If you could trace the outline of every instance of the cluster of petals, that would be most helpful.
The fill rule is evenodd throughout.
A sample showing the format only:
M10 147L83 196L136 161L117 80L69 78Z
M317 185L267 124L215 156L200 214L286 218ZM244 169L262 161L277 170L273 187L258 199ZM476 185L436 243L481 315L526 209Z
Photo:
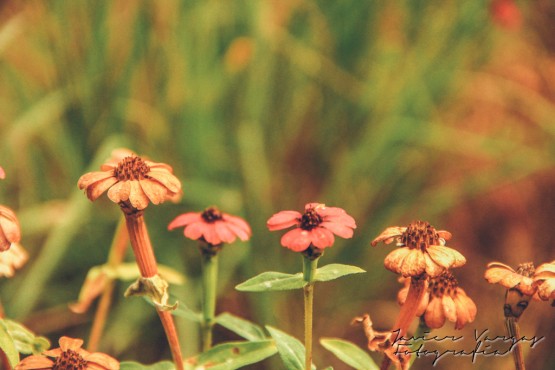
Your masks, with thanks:
M466 263L465 257L460 253L454 249L445 246L445 242L451 238L451 234L447 231L441 230L437 231L426 222L416 221L405 227L396 226L386 228L381 234L372 241L371 245L375 246L380 242L388 244L396 240L399 247L387 255L384 261L385 267L391 271L406 277L414 277L422 275L424 273L431 277L438 276L446 270L452 268L460 267ZM414 242L407 243L402 240L418 241L418 245Z
M158 204L178 196L181 192L181 183L173 174L173 170L168 164L152 162L137 156L129 150L121 149L114 152L109 160L101 166L101 171L88 173L82 176L78 182L79 189L85 190L87 196L92 202L106 191L109 199L116 203L128 203L137 210L144 210L149 203Z
M21 235L19 222L14 212L10 208L0 205L0 252L8 250L13 243L17 243L21 240Z
M476 306L472 299L468 297L464 290L458 286L458 284L450 272L445 272L441 275L434 278L428 278L426 282L426 291L418 305L416 316L423 316L425 322L428 327L436 329L442 327L445 323L446 319L455 323L455 329L461 329L468 323L474 321L477 311ZM410 279L405 278L401 280L406 285L398 292L398 301L402 306L406 300L410 284ZM446 286L445 280L451 280L451 286Z
M59 339L59 348L46 351L41 355L32 355L22 360L19 364L15 366L15 370L45 370L49 369L58 370L119 370L120 366L119 362L110 356L100 352L91 353L82 348L83 342L81 339L76 339L64 336Z
M534 272L532 264L521 264L517 272L511 267L505 264L498 262L492 262L487 265L487 269L484 276L488 282L494 284L498 283L508 289L516 289L526 296L534 296L534 298L538 299L537 292L537 288L533 278Z
M537 286L538 291L537 292L539 296L542 300L555 299L555 260L541 265L535 270L534 278L533 278Z
M14 276L16 270L21 268L28 260L28 254L24 248L18 243L13 243L10 249L6 251L0 253L0 277L5 277L9 278Z
M191 212L182 214L178 216L168 225L168 229L172 230L180 227L184 227L184 236L193 240L197 240L201 239L212 245L218 245L224 243L233 243L238 238L243 241L248 240L252 233L249 224L242 218L221 212L215 207L210 207L202 212Z
M273 215L267 222L267 226L270 231L285 229L291 227L296 227L289 231L282 236L281 241L281 245L296 252L304 251L311 245L317 248L322 249L333 246L335 240L334 235L344 238L351 238L356 227L355 220L342 209L337 207L328 207L323 204L317 203L309 203L305 205L305 210L304 214L297 211L288 210L279 212Z

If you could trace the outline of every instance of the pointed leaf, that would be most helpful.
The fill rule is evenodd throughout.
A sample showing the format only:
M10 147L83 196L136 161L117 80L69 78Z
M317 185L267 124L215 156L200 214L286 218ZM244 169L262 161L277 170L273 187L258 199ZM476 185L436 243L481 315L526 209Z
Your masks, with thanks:
M240 291L260 292L271 291L279 291L303 288L307 283L303 278L303 273L291 274L276 272L264 272L236 286L236 289Z
M266 328L270 333L270 334L275 341L279 354L287 370L304 370L305 366L305 347L299 340L289 335L288 334L270 326L266 326ZM314 364L311 369L315 369Z
M321 345L341 360L350 366L358 370L378 370L379 368L368 354L362 349L353 343L348 341L336 338L324 338L320 340Z
M264 341L241 342L231 342L218 345L194 358L185 361L189 364L196 365L192 368L197 370L208 368L211 370L231 370L240 368L247 365L259 362L273 355L277 352L276 346L272 340L262 340Z
M168 361L164 361L149 365L144 365L137 362L127 361L120 363L120 370L175 370L175 366L172 362Z
M233 315L229 313L225 312L216 317L216 323L232 331L242 337L250 341L257 341L266 339L266 335L261 327L249 321Z
M353 274L366 272L366 271L356 266L340 264L330 264L317 269L315 274L314 281L328 281L336 279L343 276Z
M46 350L50 347L50 342L45 337L37 336L25 327L17 322L8 319L4 319L3 322L7 331L12 338L17 351L23 354L39 354Z
M0 323L0 351L3 351L7 358L11 366L14 367L19 361L19 354L16 348L13 338L9 334L4 323L3 319Z

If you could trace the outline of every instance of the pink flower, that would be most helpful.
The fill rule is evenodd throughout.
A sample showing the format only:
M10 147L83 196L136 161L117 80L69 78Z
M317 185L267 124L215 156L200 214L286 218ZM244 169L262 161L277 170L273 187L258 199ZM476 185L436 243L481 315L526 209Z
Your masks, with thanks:
M177 216L168 226L169 231L185 225L184 232L185 237L195 240L201 239L212 245L218 245L224 243L233 243L237 237L243 241L249 240L251 233L251 229L248 223L241 218L221 212L215 207L210 207L199 213L190 212Z
M315 203L309 203L305 205L305 214L295 211L282 211L275 214L267 221L267 227L272 231L284 229L295 226L295 229L288 231L281 239L282 246L286 247L296 252L301 252L306 250L311 244L318 249L322 249L333 246L334 240L334 234L343 238L351 238L356 227L355 220L342 209L337 207L327 207L323 204Z
M17 243L20 241L21 237L19 222L15 214L12 210L7 207L0 205L0 252L8 250L13 243Z
M2 167L0 167L0 179L4 179L5 177L5 173Z

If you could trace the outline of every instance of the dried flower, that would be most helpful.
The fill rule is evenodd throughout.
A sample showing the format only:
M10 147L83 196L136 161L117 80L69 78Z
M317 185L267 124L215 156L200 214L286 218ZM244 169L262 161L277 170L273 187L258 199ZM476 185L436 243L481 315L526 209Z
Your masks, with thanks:
M15 370L45 370L49 369L58 370L118 370L120 366L118 361L110 356L99 352L91 353L81 348L83 343L82 339L75 339L64 336L59 339L60 348L46 351L41 355L33 355L26 358L15 366Z
M87 173L79 178L78 185L80 189L85 189L88 198L92 201L96 200L99 196L107 190L109 198L114 202L131 207L138 210L142 210L148 206L149 201L156 205L179 194L181 190L181 183L173 174L172 168L168 164L151 162L133 154L120 158L126 153L121 150L112 155L111 159L101 166L102 171Z
M11 277L15 274L15 270L20 268L27 262L28 258L28 254L24 248L18 243L13 243L10 249L6 251L0 253L0 277Z
M17 243L20 241L21 235L19 222L15 214L12 210L7 207L0 205L0 252L5 251L11 247L12 243Z
M535 285L532 277L535 271L533 263L524 263L519 265L516 271L509 266L499 262L492 262L487 265L487 269L484 276L487 281L493 284L498 283L506 288L513 288L518 290L525 295L531 296L535 294L537 289Z
M282 236L281 241L282 246L286 247L296 252L301 252L306 250L311 245L319 249L323 249L332 246L334 242L334 234L343 238L351 238L356 227L355 220L342 209L337 207L327 207L323 204L315 203L309 203L305 205L305 210L304 215L296 211L282 211L275 214L267 221L267 227L272 231L284 229L294 226L296 227Z
M440 275L446 269L462 266L467 262L464 256L454 249L445 246L445 241L451 238L451 234L446 231L437 231L429 223L421 221L416 221L405 227L394 226L386 228L379 236L372 241L371 245L375 246L380 242L388 244L396 239L399 248L388 254L385 259L384 263L386 268L405 277L414 276L418 276L425 273L432 277Z
M475 303L468 297L463 289L459 287L458 282L451 272L447 271L436 277L429 277L427 281L427 290L419 304L416 312L416 316L423 316L427 326L431 328L439 328L443 326L446 318L450 321L455 322L455 329L461 329L468 323L474 321L477 311ZM405 303L410 283L410 279L403 279L405 284L398 294L398 300L401 305Z
M538 287L538 295L542 300L555 299L555 260L541 265L536 269L533 278Z
M185 237L195 240L201 239L212 245L218 245L224 243L233 243L238 238L244 241L248 240L251 235L251 229L248 223L240 218L220 211L215 207L210 207L199 213L192 212L179 215L167 226L169 230L184 226L184 233Z

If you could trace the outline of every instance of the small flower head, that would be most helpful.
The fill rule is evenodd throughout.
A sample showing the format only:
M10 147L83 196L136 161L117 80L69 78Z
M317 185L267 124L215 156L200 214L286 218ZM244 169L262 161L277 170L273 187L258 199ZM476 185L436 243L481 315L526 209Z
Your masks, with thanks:
M474 321L477 311L476 305L466 294L464 290L460 288L457 280L450 271L445 271L437 277L429 277L427 281L427 291L420 302L415 316L423 316L426 325L431 328L439 328L443 326L446 319L455 323L455 329L461 329L468 323ZM412 279L404 279L405 287L400 290L398 296L398 300L400 304L404 304L407 296L409 285Z
M10 249L0 253L0 277L6 277L10 278L15 274L15 270L20 268L27 262L28 258L28 254L22 246L18 243L13 243Z
M82 176L78 182L79 189L84 189L89 199L93 201L106 191L110 200L123 206L130 207L137 210L144 210L150 202L154 204L159 204L178 195L181 191L181 183L173 174L173 170L168 164L158 163L143 159L128 151L119 150L113 154L111 159L101 166L101 171L88 173Z
M21 235L19 222L15 214L12 210L7 207L0 205L0 252L8 250L13 243L17 243L21 240Z
M222 212L217 207L210 207L199 213L187 213L177 216L168 226L169 231L184 226L184 233L185 237L195 240L202 240L212 245L219 245L223 243L233 243L238 238L244 241L248 240L251 235L251 229L248 223L241 218Z
M551 262L540 265L536 270L533 278L535 282L538 287L538 295L542 300L555 299L555 261L551 261Z
M60 347L55 349L46 351L41 355L33 355L26 358L15 366L15 370L31 370L38 369L45 370L49 369L56 370L119 370L119 362L113 358L103 353L91 353L81 348L83 343L82 339L75 339L63 336L59 340Z
M446 231L438 231L427 222L420 221L416 221L405 227L390 227L386 229L376 238L371 242L372 246L376 246L380 241L389 244L395 239L399 248L387 255L384 262L386 268L405 277L413 276L414 277L419 276L425 273L432 277L440 275L447 269L462 266L467 262L464 256L454 249L445 246L445 241L451 238L451 234Z
M287 232L281 239L281 245L296 252L302 252L308 249L311 245L316 248L321 249L333 246L334 240L334 234L343 238L351 238L356 227L355 220L342 209L337 207L327 207L323 204L315 203L309 203L305 205L305 212L302 214L296 211L282 211L275 214L267 221L267 226L270 231L285 229L294 226L295 228Z

